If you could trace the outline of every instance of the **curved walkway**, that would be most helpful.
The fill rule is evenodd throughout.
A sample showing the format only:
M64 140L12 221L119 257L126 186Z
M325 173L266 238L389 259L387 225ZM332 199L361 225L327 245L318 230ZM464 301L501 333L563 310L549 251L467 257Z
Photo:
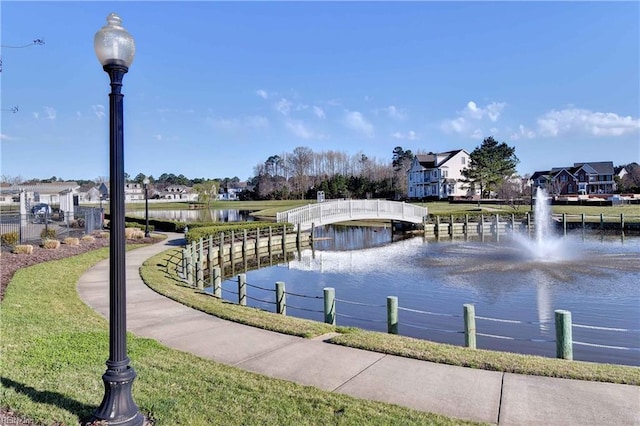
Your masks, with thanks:
M462 419L505 425L640 425L640 386L614 384L512 374L438 364L328 344L320 339L304 339L233 323L189 308L156 293L145 285L139 276L139 268L146 259L184 241L182 234L168 234L168 240L128 252L126 260L127 276L127 328L136 335L154 339L169 347L254 372L361 398L382 401ZM81 277L77 288L81 299L103 316L108 317L108 291L109 263L106 259L90 269Z

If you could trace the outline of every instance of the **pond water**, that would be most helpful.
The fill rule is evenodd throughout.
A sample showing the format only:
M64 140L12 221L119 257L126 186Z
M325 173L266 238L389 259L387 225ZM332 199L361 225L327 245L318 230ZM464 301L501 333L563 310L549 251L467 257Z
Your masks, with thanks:
M477 336L477 348L533 354L555 357L554 309L562 309L572 311L574 348L574 359L610 363L640 365L640 238L596 235L558 237L552 241L553 251L546 255L524 247L520 237L501 236L500 241L427 241L420 237L392 241L391 229L362 227L325 227L316 229L317 241L312 249L300 251L293 261L247 272L247 284L273 289L275 281L285 281L287 292L322 298L324 287L335 287L338 325L353 326L386 332L386 296L397 296L399 307L399 334L463 346L463 303L475 304L477 332L488 336ZM323 302L321 298L287 296L287 314L322 321ZM249 304L273 311L274 293L249 287L247 295L265 302L250 300ZM238 291L235 279L223 282L223 290Z

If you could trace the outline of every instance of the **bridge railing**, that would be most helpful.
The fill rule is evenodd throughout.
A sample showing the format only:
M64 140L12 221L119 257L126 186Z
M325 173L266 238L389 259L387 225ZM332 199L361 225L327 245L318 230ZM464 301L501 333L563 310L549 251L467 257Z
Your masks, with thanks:
M283 212L277 213L277 222L285 222L307 224L315 223L321 224L336 218L342 219L355 218L381 218L404 219L414 222L419 222L428 213L426 208L406 203L383 200L334 200L300 207Z

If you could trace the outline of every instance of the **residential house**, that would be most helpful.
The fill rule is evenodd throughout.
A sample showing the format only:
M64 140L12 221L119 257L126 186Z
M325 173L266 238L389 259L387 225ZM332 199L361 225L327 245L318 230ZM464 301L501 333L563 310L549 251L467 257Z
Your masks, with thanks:
M138 201L145 200L144 185L140 183L134 182L125 183L125 202Z
M182 185L167 185L163 190L156 192L155 196L160 199L174 200L183 201L197 201L198 195L197 193L193 192L191 187L186 186Z
M613 162L609 161L599 162L576 163L572 166L566 167L556 167L547 172L535 172L531 179L534 181L534 186L539 186L545 188L550 193L557 196L562 195L580 195L603 194L611 194L615 190Z
M71 191L75 196L80 186L75 182L71 181L69 182L57 182L45 183L41 182L17 184L2 188L2 193L0 198L4 198L3 204L19 203L20 193L24 192L27 205L32 205L38 203L42 203L52 205L59 205L61 201L61 196Z
M465 196L469 195L469 190L468 185L464 184L462 172L469 164L469 153L463 149L439 153L419 154L415 156L408 171L408 198L413 199L431 198L442 199L458 196Z

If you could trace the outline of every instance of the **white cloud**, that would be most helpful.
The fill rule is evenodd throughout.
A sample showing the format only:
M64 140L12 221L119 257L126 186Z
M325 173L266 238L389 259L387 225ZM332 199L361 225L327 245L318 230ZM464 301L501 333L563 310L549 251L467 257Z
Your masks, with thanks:
M51 120L55 120L57 115L56 110L52 107L47 107L43 108L45 109L46 118Z
M10 137L10 136L6 134L0 133L0 140L8 141L13 140L16 138Z
M317 117L321 119L327 118L326 117L324 110L321 107L315 106L313 106L313 111L316 117Z
M351 129L362 133L368 137L373 137L374 133L374 129L372 124L368 122L360 112L356 111L346 111L345 122L346 126Z
M482 129L478 127L478 123L487 120L493 123L497 122L506 105L506 102L492 102L484 107L480 106L473 101L469 101L463 110L457 112L457 117L452 119L446 119L441 124L441 129L446 133L456 133L475 138L482 137ZM491 133L496 133L498 129L494 126Z
M418 137L415 131L411 130L405 133L399 132L392 133L392 137L393 137L397 139L414 141L413 140L418 140Z
M408 117L405 111L397 108L396 106L392 105L391 105L385 109L389 116L390 117L394 119L400 120L404 120Z
M281 98L281 100L275 103L274 106L277 111L286 116L290 113L292 105L293 105L291 101L290 101L285 98Z
M269 96L267 91L263 90L264 89L260 89L256 91L256 95L264 99L268 99Z
M285 124L288 130L292 132L294 135L303 139L313 139L313 133L305 126L303 122L299 121L294 121L288 120Z
M157 141L161 141L163 140L163 136L161 134L157 134L153 136L155 140L156 139Z
M234 131L244 129L262 129L268 127L270 121L265 117L257 115L253 116L247 116L239 118L234 118L212 117L206 120L216 129L228 131Z
M33 112L33 115L35 119L39 119L39 113L37 112Z
M96 105L92 105L92 109L94 113L97 117L99 119L103 119L105 115L105 107L102 105L98 104Z
M80 111L76 111L76 117L78 118L82 118L82 113Z
M620 116L614 113L610 113L594 112L589 110L570 107L562 110L552 110L537 119L538 132L541 136L552 137L570 134L601 136L620 136L637 132L640 128L640 119L635 119L630 116Z
M535 137L536 136L534 131L528 128L523 125L519 125L519 126L518 130L510 135L511 140L527 139L531 139Z

